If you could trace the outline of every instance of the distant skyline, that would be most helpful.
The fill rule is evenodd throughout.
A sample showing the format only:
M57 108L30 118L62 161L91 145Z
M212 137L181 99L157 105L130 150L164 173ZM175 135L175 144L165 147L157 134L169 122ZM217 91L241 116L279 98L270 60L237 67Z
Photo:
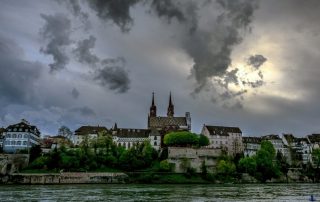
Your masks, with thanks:
M119 127L130 128L145 128L153 91L159 116L166 115L170 90L175 104L175 115L184 116L186 112L191 112L192 132L200 133L203 124L240 127L244 135L257 136L271 134L292 133L299 136L320 132L320 90L320 1L316 0L303 1L297 0L156 0L145 1L141 0L128 1L74 0L70 1L56 0L2 0L0 10L0 128L19 122L23 118L38 126L43 135L57 133L59 127L64 125L74 130L83 125L101 125L111 128L116 121Z

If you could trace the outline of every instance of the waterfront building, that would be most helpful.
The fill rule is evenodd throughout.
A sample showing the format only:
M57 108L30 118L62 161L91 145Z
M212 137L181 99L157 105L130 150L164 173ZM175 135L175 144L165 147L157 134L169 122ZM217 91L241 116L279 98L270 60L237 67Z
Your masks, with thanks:
M75 131L74 139L72 140L73 144L78 146L79 145L82 143L85 138L89 138L87 139L89 140L93 139L98 138L98 133L105 131L107 133L108 133L108 129L106 127L97 125L99 126L82 126L76 130Z
M204 124L202 129L201 134L207 136L210 144L206 148L221 149L225 151L230 155L235 155L243 152L242 133L242 131L237 127L214 126L207 125Z
M308 135L307 138L309 141L311 145L312 150L313 149L317 149L320 148L320 134L310 134L312 135Z
M279 136L280 135L271 134L269 135L262 136L262 140L267 140L271 142L274 147L276 151L276 152L280 152L286 159L289 164L291 164L291 156L290 151L288 147L289 146L284 145L283 141L282 140Z
M39 145L40 139L40 132L36 126L32 125L27 121L23 119L22 119L20 123L9 125L6 129L4 133L5 139L3 146L3 150L8 153L14 153L18 151L18 150L27 149L33 146L34 145Z
M152 129L144 129L124 128L118 128L116 122L114 126L111 130L111 133L113 138L113 142L117 144L118 146L122 146L128 149L138 144L141 144L146 141L150 142L151 146L157 150L159 150L161 141L161 137L160 133L156 130Z
M242 137L244 150L244 156L246 157L250 157L256 155L257 151L261 148L261 137Z
M283 134L282 137L283 143L290 148L291 152L291 157L292 161L294 159L302 162L302 164L307 164L307 163L312 161L312 150L311 145L307 137L296 137L291 134Z
M4 150L3 149L3 145L5 137L4 135L5 129L6 128L0 128L0 151Z

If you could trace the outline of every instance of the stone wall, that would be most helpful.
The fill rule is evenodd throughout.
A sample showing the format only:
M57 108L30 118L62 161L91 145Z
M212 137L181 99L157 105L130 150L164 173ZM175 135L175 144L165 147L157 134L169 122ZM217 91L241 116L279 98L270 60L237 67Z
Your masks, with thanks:
M24 167L28 166L29 156L28 154L0 154L0 174L4 175L13 173L21 169L22 168L26 168Z
M169 147L168 150L168 162L171 163L175 164L175 168L174 172L180 173L185 172L185 168L184 168L186 164L190 167L195 169L196 171L200 173L201 171L201 166L204 161L208 171L209 172L213 172L216 166L217 162L217 158L221 155L221 150L219 149L207 148L201 148L197 149L184 147Z
M11 184L95 184L99 183L103 184L118 183L124 183L128 180L128 176L123 173L91 173L68 172L64 173L60 173L40 174L31 174L15 173L8 176L2 178L2 183ZM0 181L1 183L1 178Z

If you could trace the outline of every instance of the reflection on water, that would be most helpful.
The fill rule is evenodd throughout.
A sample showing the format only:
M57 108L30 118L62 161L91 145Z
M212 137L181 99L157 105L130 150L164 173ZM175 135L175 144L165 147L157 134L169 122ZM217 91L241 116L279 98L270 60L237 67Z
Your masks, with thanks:
M320 202L320 184L251 184L229 185L141 185L126 184L112 185L106 185L101 185L18 185L0 186L0 201L308 201L311 194Z

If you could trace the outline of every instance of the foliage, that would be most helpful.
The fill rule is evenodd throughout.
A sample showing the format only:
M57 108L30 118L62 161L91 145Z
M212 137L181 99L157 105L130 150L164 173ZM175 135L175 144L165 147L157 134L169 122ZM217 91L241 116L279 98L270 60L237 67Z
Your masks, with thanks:
M240 172L244 172L249 174L253 176L256 171L257 167L256 159L253 157L247 157L240 159L238 167L239 167Z
M30 153L29 162L31 162L35 160L37 158L41 156L42 150L40 145L33 145L30 149Z
M201 167L201 174L204 176L206 176L208 172L207 173L207 168L205 160L203 162L202 160Z
M206 137L206 136L201 134L199 137L199 146L208 146L210 143L208 137Z
M160 162L159 170L162 171L166 172L171 171L171 167L169 162L167 161L169 160L164 160Z
M218 162L217 169L217 174L219 174L225 176L232 176L234 175L236 171L236 167L234 163L230 161L221 160Z
M182 132L172 132L165 135L164 140L164 144L168 146L187 146L198 145L199 141L199 137L196 134L185 131L180 131Z
M313 160L314 164L316 167L317 168L319 168L320 166L320 149L318 148L316 149L314 149L312 153Z

